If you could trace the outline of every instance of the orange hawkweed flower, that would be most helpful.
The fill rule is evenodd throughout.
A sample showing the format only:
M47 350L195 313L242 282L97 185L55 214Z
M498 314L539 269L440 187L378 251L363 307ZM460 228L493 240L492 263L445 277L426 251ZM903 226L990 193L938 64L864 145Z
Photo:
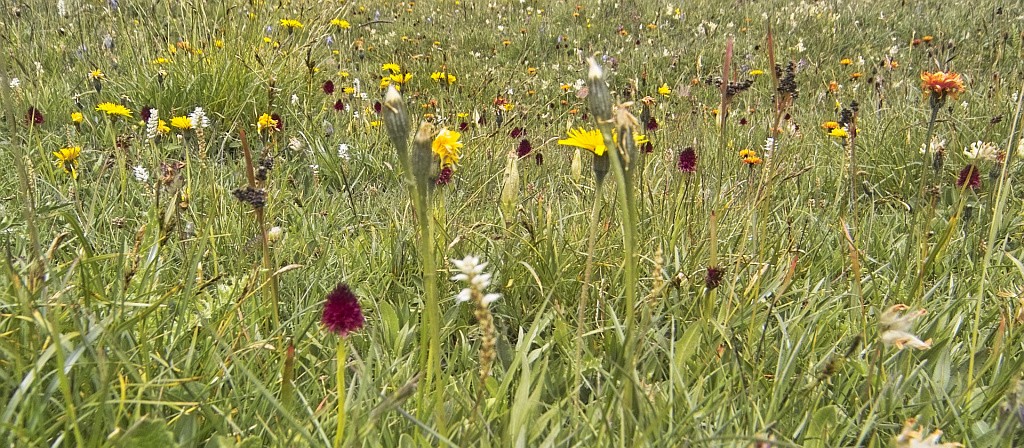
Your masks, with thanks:
M958 73L950 71L948 72L934 72L936 73L924 72L921 74L922 88L926 94L932 94L936 95L938 99L943 100L948 95L955 97L960 93L964 92L965 88L961 77Z

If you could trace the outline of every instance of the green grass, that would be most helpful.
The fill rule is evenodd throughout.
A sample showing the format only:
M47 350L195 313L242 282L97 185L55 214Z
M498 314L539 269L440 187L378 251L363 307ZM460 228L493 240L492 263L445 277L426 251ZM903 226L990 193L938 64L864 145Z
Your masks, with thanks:
M644 2L369 2L118 2L66 0L66 17L50 2L11 3L2 24L0 164L11 167L0 180L0 288L0 443L13 446L321 446L331 445L338 416L337 337L319 325L325 294L343 281L357 293L366 325L348 337L345 444L357 446L746 446L770 436L775 446L892 446L908 418L970 448L1024 446L1022 196L1015 183L1020 176L1021 8L1001 2L691 2L650 5ZM439 283L441 373L434 384L424 380L421 323L426 297L416 210L399 161L376 112L382 64L395 62L414 76L402 89L414 128L423 118L462 132L463 155L450 184L435 188L429 211ZM574 174L574 148L556 144L570 127L597 127L585 101L572 85L587 78L586 57L597 55L617 103L654 97L653 151L632 164L637 226L624 229L615 173L598 190L585 149ZM478 379L481 337L472 306L456 304L452 260L470 254L490 264L497 357L489 379ZM799 97L787 111L773 156L750 168L736 154L747 147L762 155L775 118L766 36L771 25L778 63L798 62ZM945 164L936 176L920 154L932 109L921 91L920 72L953 69L963 75L967 91L940 108L933 134L946 141ZM284 237L270 242L270 270L263 263L260 227L252 207L231 195L247 183L241 128L256 158L273 157L266 187L265 225L284 228ZM933 343L926 351L885 346L880 339L879 316L898 303L929 310L909 331ZM715 124L721 91L703 80L722 74L727 35L735 40L730 72L766 71L731 103L725 142ZM193 130L148 140L139 113L154 106L165 121L203 106L212 122L201 141ZM960 170L970 162L961 150L978 140L997 144L1007 164L980 160L981 187L972 191L955 185ZM855 179L851 190L849 149L821 129L853 101L858 102ZM602 195L585 320L577 316L595 196ZM535 151L517 163L518 189L502 203L507 158L526 137ZM81 146L77 180L54 162L54 150ZM639 282L628 282L623 232L635 232ZM132 108L132 119L107 119L94 106L108 100ZM283 131L258 134L255 123L262 113L280 114ZM689 145L699 154L696 173L681 173L675 159ZM725 273L718 289L704 286L712 250ZM627 327L626 288L636 288L636 318ZM445 70L458 76L451 87L431 80L430 73ZM498 120L494 101L499 95L514 106ZM24 117L33 106L46 120L30 127ZM299 19L305 27L288 33L280 19ZM88 74L97 68L106 75L98 92ZM358 79L366 98L343 92ZM352 23L345 31L329 25L335 17ZM136 165L149 171L144 183L132 174ZM320 89L326 79L338 87L332 96ZM86 119L76 128L69 115L77 110ZM338 145L349 144L348 159L338 158ZM921 195L921 172L931 179Z

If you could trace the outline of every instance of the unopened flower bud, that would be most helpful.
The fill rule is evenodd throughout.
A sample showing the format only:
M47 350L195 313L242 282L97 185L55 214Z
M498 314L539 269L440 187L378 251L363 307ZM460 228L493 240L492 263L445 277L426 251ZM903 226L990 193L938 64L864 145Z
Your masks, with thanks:
M412 152L410 156L410 167L416 182L417 187L422 192L426 192L425 188L430 175L436 165L433 158L432 144L436 131L434 126L430 122L422 121L414 137Z
M587 83L589 92L587 97L591 113L600 121L607 121L611 119L612 113L612 103L609 90L607 84L604 79L603 71L594 58L588 58L589 70Z
M386 94L381 112L387 133L398 154L400 162L404 168L408 169L408 137L410 133L410 122L405 103L400 93L391 85Z

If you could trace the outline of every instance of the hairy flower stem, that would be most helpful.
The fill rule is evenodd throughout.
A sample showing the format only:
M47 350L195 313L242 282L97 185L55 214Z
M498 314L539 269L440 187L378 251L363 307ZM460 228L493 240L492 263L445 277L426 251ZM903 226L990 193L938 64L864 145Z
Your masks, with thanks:
M622 159L622 155L611 138L612 130L610 124L604 123L601 127L605 142L609 150L612 170L615 176L617 192L621 199L621 212L623 235L623 243L625 303L624 336L621 368L624 374L636 376L635 345L640 335L640 329L636 327L635 319L637 299L636 295L637 277L636 248L636 233L637 212L628 172ZM633 409L633 384L637 384L632 378L622 378L623 386L631 385L623 389L623 408Z
M346 337L339 337L337 352L337 367L336 378L338 395L337 424L334 440L334 447L339 447L343 446L344 438L344 432L346 421L346 414L345 409L346 399L345 376L345 370L347 359L347 345Z
M589 296L590 283L592 278L593 264L598 226L603 199L602 189L603 180L596 183L593 207L590 220L588 238L587 255L584 272L584 276L578 304L576 346L574 359L578 361L576 365L575 391L574 395L578 401L582 380L582 366L581 357L584 344L585 322L585 317L587 310L587 303Z
M266 223L264 207L254 207L256 222L260 232L261 237L262 255L262 261L264 273L264 285L268 284L270 289L270 294L271 308L274 325L274 332L280 328L279 298L279 292L276 277L273 272ZM249 187L254 189L258 188L254 170L251 152L244 129L239 129L239 135L242 145L244 157L246 164L246 173Z
M919 190L918 199L920 204L914 214L914 221L913 228L916 235L916 244L907 244L908 253L916 245L918 249L916 256L915 279L908 298L912 300L916 299L925 274L924 269L925 257L928 253L927 228L931 220L923 217L922 212L926 209L925 204L932 204L927 195L927 186L929 182L929 170L930 162L928 149L922 156L919 172ZM925 148L929 148L930 143L941 104L933 100L931 103L932 109L925 137Z
M421 191L415 197L417 220L420 233L419 246L422 262L424 295L425 295L423 320L421 330L421 347L428 347L424 357L421 351L420 363L422 370L426 372L423 393L434 396L433 411L440 433L445 434L443 405L444 395L440 390L442 387L440 375L441 371L440 354L440 316L437 283L437 274L435 265L433 240L434 226L428 208L429 200L427 191Z

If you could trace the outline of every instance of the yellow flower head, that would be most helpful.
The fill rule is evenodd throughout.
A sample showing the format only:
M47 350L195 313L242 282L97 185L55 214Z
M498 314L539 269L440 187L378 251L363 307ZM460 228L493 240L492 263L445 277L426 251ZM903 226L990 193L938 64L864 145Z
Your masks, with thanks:
M106 113L109 116L116 116L131 117L132 111L124 106L119 104L108 102L104 102L97 105L96 110Z
M290 30L299 29L304 28L303 24L299 21L294 19L281 19L280 22L281 26Z
M79 124L83 122L84 118L83 114L80 112L74 112L72 113L71 114L71 119L73 123Z
M457 81L455 75L445 72L433 72L430 77L435 81L443 81L449 84L453 84Z
M460 132L451 131L446 128L442 128L432 142L432 149L434 153L438 155L440 159L440 163L442 167L447 166L457 165L460 157L459 150L463 145L459 140L461 136Z
M759 76L764 75L765 72L762 70L758 69L754 69L752 70L751 70L747 73L751 76Z
M757 156L756 152L750 149L744 149L739 152L740 159L746 164L751 166L761 164L763 160L758 156Z
M401 68L398 64L394 63L386 63L382 65L382 71L389 71L393 74L397 74L401 72Z
M672 91L672 89L666 84L668 83L663 83L657 90L658 93L664 96L668 96Z
M350 24L347 20L341 19L332 19L330 23L331 25L336 27L340 29L348 29L350 28Z
M163 135L165 135L170 132L170 128L167 125L166 121L161 119L158 122L157 130L158 134Z
M589 150L597 156L603 156L607 148L602 133L598 129L590 130L581 128L568 130L568 138L558 140L559 145L573 146Z
M105 74L99 69L95 69L88 74L89 78L95 80L101 80L105 79Z
M849 58L845 58L840 60L840 64L843 65L850 65L854 62Z
M265 130L273 131L277 129L278 122L269 114L265 113L258 118L257 127L257 132L261 133Z
M154 64L161 65L170 63L172 61L171 60L164 57L158 57L151 62Z
M837 127L837 128L832 129L829 133L830 136L838 138L844 138L848 137L848 134L846 130Z
M406 73L404 74L393 74L388 77L389 81L399 84L403 84L409 81L413 77L413 73Z
M192 127L192 121L186 116L179 116L171 118L171 125L172 127L184 130L191 129Z
M839 123L834 121L827 121L822 124L822 128L826 130L830 130L835 129L839 127Z
M58 151L53 152L53 155L57 158L56 163L57 166L62 168L76 180L78 176L77 170L78 162L78 158L81 152L81 147L76 146L62 148Z

